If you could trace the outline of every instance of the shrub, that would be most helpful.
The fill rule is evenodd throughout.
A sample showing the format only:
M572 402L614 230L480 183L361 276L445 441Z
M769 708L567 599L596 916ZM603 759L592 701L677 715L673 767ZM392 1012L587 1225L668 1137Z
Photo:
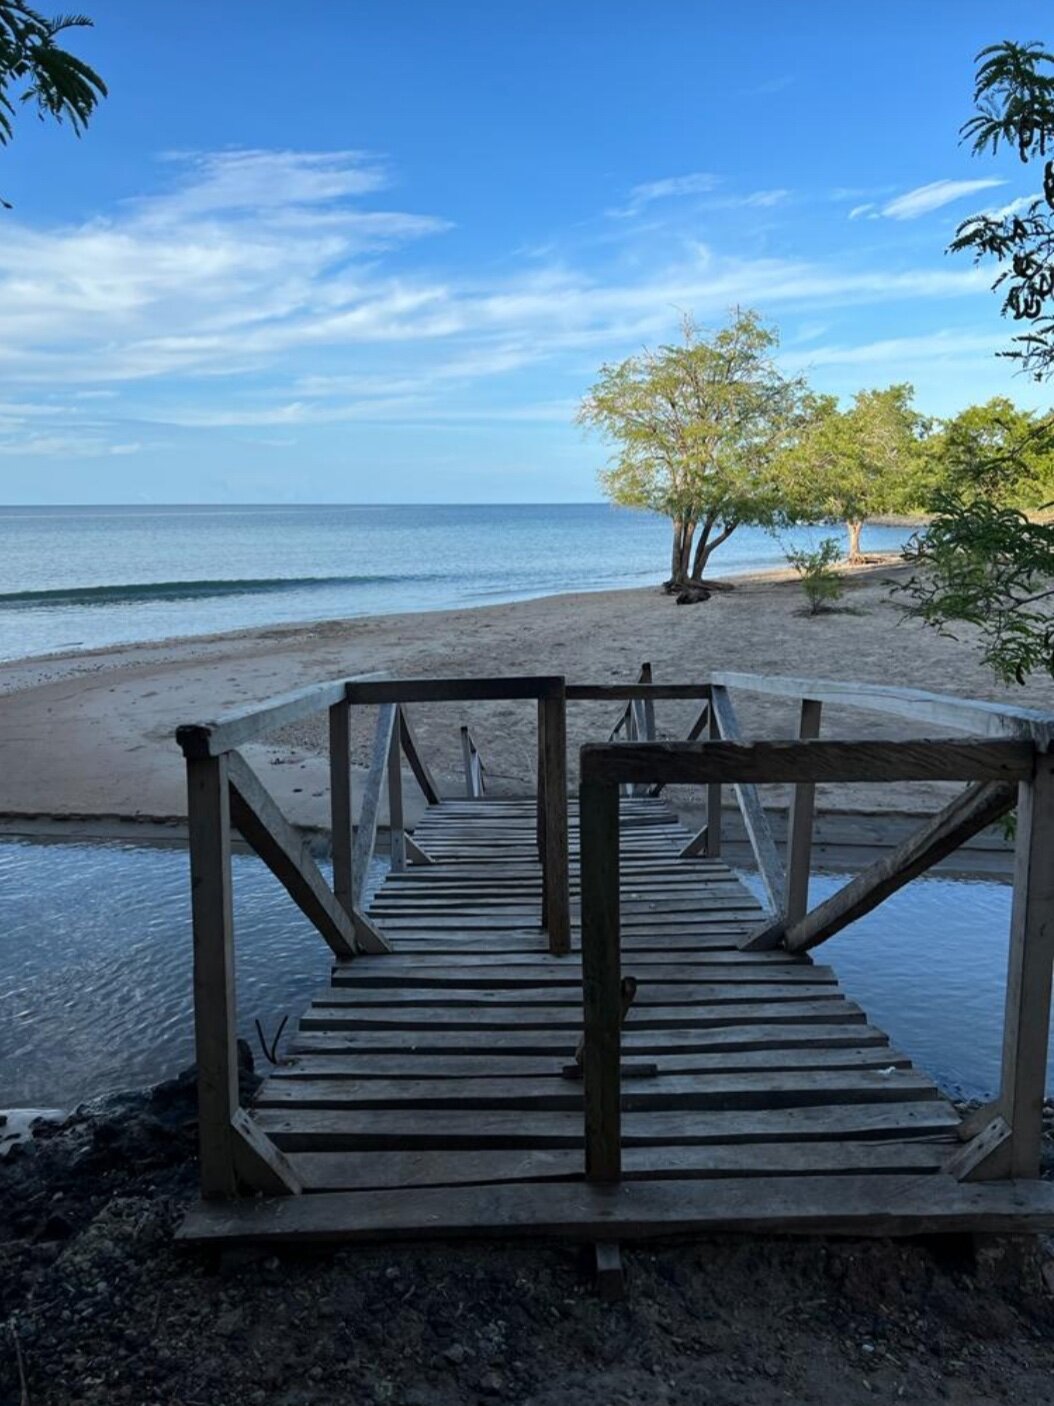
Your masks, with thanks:
M798 574L807 599L810 614L815 615L831 607L841 596L844 590L844 579L833 569L841 555L838 539L829 537L823 539L814 550L790 550L785 552L786 559Z

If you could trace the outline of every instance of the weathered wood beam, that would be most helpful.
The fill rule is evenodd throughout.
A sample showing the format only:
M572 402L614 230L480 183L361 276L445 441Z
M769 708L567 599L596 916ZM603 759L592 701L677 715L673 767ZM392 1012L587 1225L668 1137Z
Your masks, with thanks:
M580 788L582 919L582 957L584 1037L583 1066L585 1117L585 1172L589 1181L614 1182L621 1178L621 990L619 900L619 798L615 783L582 781Z
M414 839L410 834L406 833L404 839L407 857L411 864L425 866L434 865L435 861L427 853Z
M371 680L352 680L347 683L347 697L352 704L380 705L402 703L477 701L496 701L537 698L550 696L564 685L562 676L545 675L541 676L494 676L478 678L427 678Z
M387 772L388 781L390 855L390 866L394 873L405 872L407 856L406 848L403 800L401 734L396 725L392 730L389 748Z
M363 908L363 896L376 841L381 791L386 772L392 736L397 715L397 704L385 703L379 708L368 774L365 783L354 847L354 904L357 911Z
M215 720L181 726L176 731L177 741L187 757L215 756L239 746L279 727L326 710L346 697L346 685L343 679L315 684L277 696L263 703L249 705L222 715Z
M250 1191L267 1195L299 1195L303 1188L290 1159L249 1116L243 1109L237 1108L232 1119L232 1129L235 1167L238 1180Z
M806 698L905 717L915 723L936 724L978 733L990 738L1027 738L1043 745L1054 738L1054 713L931 693L926 691L873 683L859 683L725 672L714 674L713 682L728 688L795 699Z
M1034 779L1019 788L1013 895L1000 1094L1001 1109L1011 1129L1008 1175L1015 1177L1039 1177L1054 955L1054 754L1044 753L1037 757Z
M424 759L415 734L405 708L399 707L399 729L402 747L408 763L428 804L435 805L439 803L441 798L437 785Z
M995 1176L998 1180L1006 1175L1006 1146L1011 1136L1011 1129L1002 1115L995 1115L970 1140L959 1147L943 1164L942 1171L960 1181L985 1180Z
M287 891L296 904L317 929L337 957L346 959L354 956L356 944L353 921L337 901L310 854L305 840L285 818L264 786L238 752L230 752L227 758L231 821Z
M543 923L548 935L550 954L563 956L571 949L571 927L569 885L569 858L566 703L562 691L540 702L540 729L542 752L542 768L545 778L543 802L545 806L543 864Z
M792 795L788 821L786 890L782 907L789 922L796 922L804 916L808 908L808 899L815 800L815 783L803 782L795 786ZM806 740L818 738L820 732L822 705L817 699L801 699L799 723L799 739Z
M338 902L350 917L354 910L352 789L350 759L349 704L343 698L329 708L329 753L332 861L333 865L333 891Z
M742 945L745 950L761 950L778 945L782 936L783 944L793 953L810 950L878 906L883 900L954 851L967 840L1008 812L1016 801L1016 787L990 782L968 787L946 807L887 854L882 856L796 923L769 926Z
M748 838L770 907L775 913L781 910L785 892L786 880L769 821L764 811L756 786L750 783L734 783L734 790ZM711 694L710 705L722 741L742 744L742 737L737 717L727 692L724 688L714 687Z
M206 1199L235 1196L238 1188L232 1120L239 1105L234 960L234 929L230 851L230 818L227 757L188 757L187 777L193 944L193 987L197 1081L199 1157L202 1196Z
M566 684L566 695L569 702L580 701L618 701L639 699L652 700L688 700L709 698L710 683L636 683L592 684Z
M582 764L592 779L625 782L663 782L669 784L764 784L813 782L966 781L1015 781L1031 777L1035 750L1030 741L926 739L907 741L851 741L833 740L684 743L658 742L647 744L589 744L582 748Z
M709 703L707 700L702 706L686 736L685 741L695 741L702 735L706 728L710 713ZM665 783L655 783L648 789L647 794L652 797L658 797L665 788Z

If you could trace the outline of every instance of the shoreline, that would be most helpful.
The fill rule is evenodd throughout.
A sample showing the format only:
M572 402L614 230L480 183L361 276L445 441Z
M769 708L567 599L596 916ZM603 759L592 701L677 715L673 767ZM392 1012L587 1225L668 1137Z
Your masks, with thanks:
M287 639L308 631L347 627L366 620L389 621L450 613L484 612L542 601L572 601L604 595L663 594L661 579L647 585L602 586L586 590L565 590L511 597L502 600L340 616L309 617L295 622L280 621L221 631L171 635L0 659L0 697L4 695L3 674L8 670L116 655L131 651L164 650L183 646L250 641L257 638ZM793 566L782 565L712 576L707 579L734 591L753 584L796 583L798 579ZM838 564L835 569L850 578L881 570L903 570L901 555L895 552L870 552L859 565Z
M272 626L31 657L0 664L0 744L9 763L0 776L0 815L6 823L32 819L91 826L107 818L166 825L185 816L183 765L174 741L175 728L323 679L372 674L411 677L559 673L575 681L633 680L647 658L657 681L705 677L720 670L898 683L949 693L1053 707L1054 689L1041 681L1019 691L1000 688L981 668L968 638L953 642L907 619L890 599L886 583L910 571L894 553L847 571L843 609L808 618L795 571L783 566L734 578L735 589L695 605L679 606L657 586L548 595L509 603ZM458 726L470 715L497 794L524 794L534 786L533 718L513 704L431 705L413 710L422 746L445 794L459 794L462 784ZM307 720L246 749L290 820L312 831L328 828L326 738L320 720ZM935 785L819 788L820 811L918 815L937 809L947 790ZM892 737L918 734L909 722L832 706L825 710L825 735ZM793 707L743 694L737 700L745 736L793 736ZM578 746L611 730L612 705L574 704L568 721L572 785ZM373 716L353 709L352 762L358 794L370 754ZM687 705L661 703L657 709L660 737L684 736L695 712ZM788 791L773 787L764 798L777 811L786 804Z

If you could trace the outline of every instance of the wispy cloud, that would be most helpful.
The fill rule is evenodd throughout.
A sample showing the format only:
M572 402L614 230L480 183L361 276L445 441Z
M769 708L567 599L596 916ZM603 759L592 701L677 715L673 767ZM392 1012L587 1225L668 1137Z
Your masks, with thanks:
M712 191L719 183L719 177L711 173L696 172L676 177L670 177L636 185L630 190L627 203L608 212L613 218L627 218L637 214L656 201L702 195Z
M1004 180L997 178L980 178L969 180L959 180L943 179L915 188L893 199L882 206L879 212L882 216L898 220L910 220L931 212L968 195L1005 184Z

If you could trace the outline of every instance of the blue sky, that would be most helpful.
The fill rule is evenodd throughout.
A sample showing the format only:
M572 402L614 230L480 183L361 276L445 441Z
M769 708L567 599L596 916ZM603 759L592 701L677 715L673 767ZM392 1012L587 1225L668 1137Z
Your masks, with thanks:
M0 191L15 207L0 219L0 502L577 501L593 498L605 448L573 425L574 410L600 364L672 337L684 311L712 325L734 304L752 305L781 329L783 364L842 397L861 387L911 379L921 410L939 415L999 392L1040 407L1050 393L1016 376L993 356L1009 337L986 271L943 252L958 219L1035 193L1037 179L1012 158L978 160L957 145L979 47L1002 38L1051 40L1047 0L973 0L715 2L539 0L527 5L307 0L297 7L244 0L84 0L97 26L72 42L106 77L112 92L83 141L23 116L14 144L0 153Z

